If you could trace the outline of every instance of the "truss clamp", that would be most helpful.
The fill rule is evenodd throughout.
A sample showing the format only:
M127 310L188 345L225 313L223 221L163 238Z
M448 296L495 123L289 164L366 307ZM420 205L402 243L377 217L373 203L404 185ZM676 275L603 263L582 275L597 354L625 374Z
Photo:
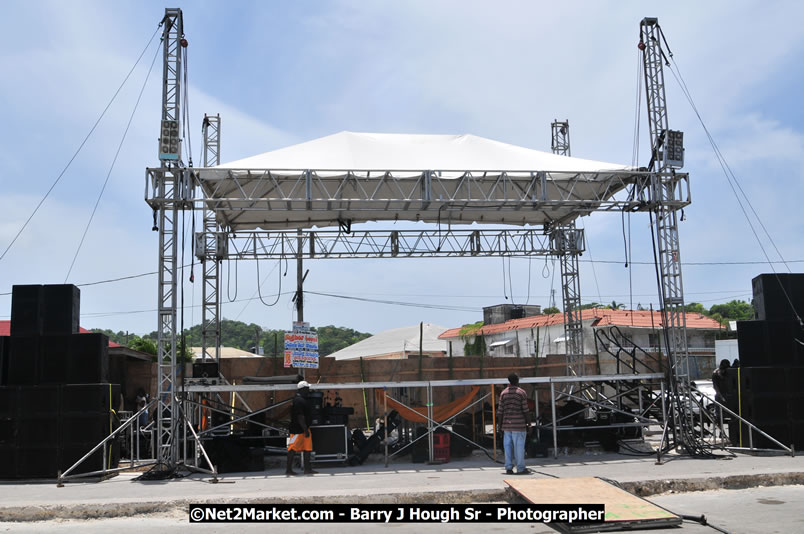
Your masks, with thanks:
M221 260L228 257L228 240L226 232L197 232L195 236L195 245L196 257L200 260L214 259Z

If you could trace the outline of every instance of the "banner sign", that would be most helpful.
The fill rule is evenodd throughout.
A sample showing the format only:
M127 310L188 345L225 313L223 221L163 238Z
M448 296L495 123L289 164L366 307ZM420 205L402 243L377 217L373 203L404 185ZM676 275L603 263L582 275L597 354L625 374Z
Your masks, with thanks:
M294 331L285 333L284 338L284 366L296 368L318 368L319 364L318 343L318 337L316 333L306 331L295 330L296 324L294 322Z

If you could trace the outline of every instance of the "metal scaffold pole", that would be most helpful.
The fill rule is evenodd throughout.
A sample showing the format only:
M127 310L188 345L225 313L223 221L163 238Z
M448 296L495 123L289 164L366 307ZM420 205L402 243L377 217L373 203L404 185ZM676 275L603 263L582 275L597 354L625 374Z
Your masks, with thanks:
M158 377L156 419L157 424L156 447L157 460L168 467L176 466L178 458L178 433L180 417L175 395L177 376L177 345L176 324L177 320L178 234L177 222L179 207L186 195L186 177L180 155L180 136L179 132L181 89L181 50L184 37L182 13L180 9L166 9L163 21L163 82L161 131L159 152L162 172L158 175L156 187L158 206L157 222L159 238L159 257L158 286L159 296L157 342L157 357Z
M196 253L202 264L203 279L202 288L202 358L205 362L208 357L214 357L215 361L220 364L220 281L221 262L224 257L227 243L226 236L220 230L215 210L204 202L203 211L203 233L196 237ZM202 128L203 136L203 167L212 167L220 165L220 116L205 115ZM214 346L214 354L207 351Z
M693 413L691 395L687 394L690 389L690 378L683 291L678 224L678 208L673 202L683 193L674 179L675 170L683 166L683 133L669 130L663 66L668 60L661 43L665 39L656 18L644 18L640 24L640 38L639 47L643 54L644 75L646 86L647 111L651 142L650 183L647 189L655 233L655 242L660 282L660 294L670 374L670 384L678 410L673 410L675 443L690 449L695 448L691 417Z
M565 349L567 361L567 376L581 376L586 375L584 354L582 317L580 289L579 256L583 250L583 231L577 229L574 221L553 229L551 235L551 243L553 252L559 256L561 273L564 320ZM554 154L566 156L570 156L569 121L554 121L551 125L551 149Z

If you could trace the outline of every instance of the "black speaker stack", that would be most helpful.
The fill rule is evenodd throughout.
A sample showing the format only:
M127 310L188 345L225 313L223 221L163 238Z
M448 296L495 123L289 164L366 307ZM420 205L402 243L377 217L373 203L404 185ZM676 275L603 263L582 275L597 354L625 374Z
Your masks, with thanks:
M108 383L109 366L108 337L102 334L79 334L80 292L74 285L13 285L10 337L0 337L0 459L0 479L17 478L56 478L58 470L65 471L107 436L116 426L115 414L120 396L120 385ZM117 444L106 446L106 460L104 465L104 451L99 449L72 473L86 473L116 467L119 457Z
M741 367L737 370L730 370L729 376L732 383L731 404L748 420L785 445L793 445L796 450L804 450L804 328L796 316L804 313L804 274L762 274L752 280L753 298L756 320L737 322L738 350ZM742 446L749 446L748 430L743 426L730 429L733 444L741 441ZM775 444L757 433L753 433L753 446L761 448L777 448Z

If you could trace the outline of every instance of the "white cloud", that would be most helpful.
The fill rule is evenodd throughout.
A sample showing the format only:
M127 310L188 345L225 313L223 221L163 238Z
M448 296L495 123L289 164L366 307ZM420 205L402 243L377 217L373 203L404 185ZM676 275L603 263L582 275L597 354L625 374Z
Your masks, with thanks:
M574 156L630 163L636 81L638 22L643 16L657 14L696 102L759 213L785 256L801 255L803 230L798 201L802 196L802 123L763 105L767 93L797 76L802 32L780 31L779 21L799 19L803 9L799 3L685 2L656 6L646 14L642 3L421 2L394 3L346 2L302 6L198 4L186 9L186 28L191 40L190 103L195 158L201 149L200 120L204 112L222 114L222 159L227 162L344 129L430 133L470 133L545 150L549 149L549 121L570 119ZM0 97L11 104L0 140L0 181L5 191L0 203L0 245L6 244L75 149L161 18L162 4L129 5L11 2L0 26ZM74 273L80 283L156 269L156 234L151 232L150 210L143 201L143 168L155 163L161 69L158 63ZM0 277L10 283L62 280L145 73L139 70L100 129L8 257L0 263ZM479 307L504 300L500 260L311 261L310 287L335 293L384 295L390 300L428 294L454 297L410 297L413 301L459 303ZM681 228L683 257L687 260L757 259L761 257L684 99L669 73L667 79L671 126L685 131L694 202ZM357 303L310 296L306 313L314 324L340 324L371 331L428 320L449 326L478 319L470 314ZM83 310L99 312L155 308L156 280L144 277L133 281L85 288ZM595 265L602 299L624 301L631 290L638 295L656 293L652 266L634 266L631 282L621 264ZM701 298L705 291L740 289L762 268L689 268L683 273L687 292ZM623 254L621 216L597 214L584 220L595 260L619 260ZM254 301L240 318L273 328L289 323L293 314L286 296L272 309ZM155 313L96 318L92 325L144 332L155 328ZM634 260L652 260L647 215L632 215ZM543 278L541 260L532 260L531 291L545 305L553 277ZM254 265L243 263L237 298L252 297L255 287ZM514 259L511 271L515 293L526 294L527 261ZM13 21L24 11L38 21L38 39L27 39ZM600 300L590 264L583 263L583 299ZM186 305L200 302L199 282L188 292ZM242 302L223 306L227 318L241 313ZM282 290L296 287L292 264ZM270 277L263 293L275 293L277 279ZM644 123L640 164L647 160ZM798 96L784 91L779 97L798 102ZM198 321L197 309L186 317ZM649 295L633 301L651 302Z

